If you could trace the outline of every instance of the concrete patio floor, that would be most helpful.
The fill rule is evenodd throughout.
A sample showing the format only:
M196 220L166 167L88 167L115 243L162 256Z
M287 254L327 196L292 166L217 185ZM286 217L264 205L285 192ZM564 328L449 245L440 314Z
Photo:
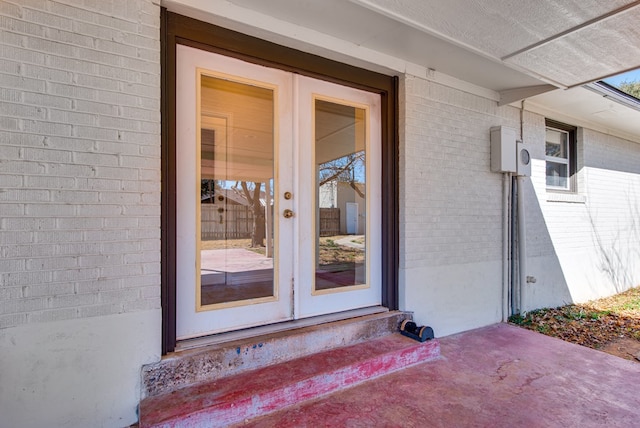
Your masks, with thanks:
M244 426L261 427L547 427L640 427L640 364L509 325L499 324L440 339L442 358L433 362L423 363L330 395L246 422Z

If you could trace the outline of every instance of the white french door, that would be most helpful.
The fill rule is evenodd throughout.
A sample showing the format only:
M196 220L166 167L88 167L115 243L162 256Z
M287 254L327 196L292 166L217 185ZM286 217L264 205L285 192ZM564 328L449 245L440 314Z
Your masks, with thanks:
M298 208L301 214L297 218L295 246L298 259L294 267L296 275L295 312L297 317L305 317L376 305L381 302L381 212L380 208L381 192L380 95L302 76L296 76L298 154L297 158ZM358 229L352 229L346 214L352 206L358 206ZM328 224L332 218L327 212L337 213L338 223L337 232L333 232Z
M380 182L380 99L379 95L313 79L184 46L177 45L176 111L177 249L176 272L177 338L181 339L381 304Z

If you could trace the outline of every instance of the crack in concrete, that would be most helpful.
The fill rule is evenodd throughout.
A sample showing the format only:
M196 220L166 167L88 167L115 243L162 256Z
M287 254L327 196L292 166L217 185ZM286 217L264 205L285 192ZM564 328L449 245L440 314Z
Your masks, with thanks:
M522 393L525 389L530 388L532 383L546 376L544 373L536 373L528 376L522 381L518 375L518 372L525 372L526 370L520 367L515 367L516 364L520 362L519 358L514 360L501 361L496 369L497 380L494 382L502 382L510 378L509 381L513 381L513 391L517 394ZM514 376L510 376L510 374L514 374Z

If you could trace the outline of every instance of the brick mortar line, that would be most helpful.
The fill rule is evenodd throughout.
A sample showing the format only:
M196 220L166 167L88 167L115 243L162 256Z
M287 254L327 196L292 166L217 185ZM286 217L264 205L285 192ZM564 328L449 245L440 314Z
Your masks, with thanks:
M65 109L60 107L50 106L44 106L40 104L34 104L25 102L21 102L17 104L35 107L40 107L44 109L52 109L65 112L70 112L97 115L101 117L122 118L125 116L117 116L101 113L92 113L81 110ZM154 108L147 108L139 106L121 105L117 105L100 101L80 99L80 100L111 107L118 107L133 108L147 112L157 112L158 110ZM0 86L0 89L14 89L22 94L27 93L37 95L43 95L55 98L70 100L77 100L77 98L73 98L55 95L47 92L37 92L5 87ZM131 120L158 123L156 121L142 119L129 119ZM78 86L84 88L91 89L90 87ZM143 97L147 99L157 99L155 98ZM6 102L16 104L15 102L8 101ZM125 93L123 92L115 92L118 93Z
M145 144L135 143L125 140L109 140L70 135L57 135L46 135L46 137L61 138L66 138L74 140L91 141L91 142L120 143L128 145L133 144L142 147L152 147L159 146L159 144ZM160 133L146 132L138 130L133 131L114 128L105 128L93 126L75 125L68 123L55 122L26 118L13 118L20 120L27 120L37 122L62 125L75 126L82 126L90 128L116 130L125 133L135 133L160 137ZM68 150L36 146L10 145L7 144L8 147L18 147L39 148L53 150L59 150L72 152L85 153L105 154L109 155L112 153L90 152L79 150ZM0 132L6 132L23 135L33 135L45 137L42 133L17 130L12 130L0 128ZM121 155L124 156L136 156L147 157L151 159L161 158L158 156L130 155Z
M49 29L77 35L97 40L101 40L129 47L151 52L155 52L160 50L159 41L157 49L145 47L138 44L134 44L114 41L115 40L92 35L80 33L60 28L52 27L5 15L0 15L0 17L6 17L17 21L41 26L44 29ZM2 31L19 36L42 40L67 46L75 47L92 50L99 52L117 55L115 52L100 50L95 46L89 46L76 44L66 41L49 38L45 36L29 33L21 32L17 30L8 28L0 27ZM112 28L97 24L84 22L90 25L119 32L123 34L129 34L152 41L156 41L156 39L145 35ZM18 47L22 49L40 52L36 50L16 45L3 43L2 45ZM128 58L141 59L123 54L118 55Z
M116 16L107 12L103 12L96 9L91 9L85 5L81 8L74 5L58 1L55 2L65 7L75 9L81 12L86 12L112 19L118 20L124 22L133 24L142 25L153 28L156 28L147 24L143 24L138 20L131 20L124 16ZM43 13L67 20L72 20L67 15L63 15L53 11L49 10L49 8L44 9L40 9L27 5L18 5L22 9L26 9L37 12ZM86 21L74 16L73 21L104 27L104 28L115 29L112 27L107 27L101 24ZM59 29L65 31L70 31L65 29L53 27L47 27L50 28ZM148 1L147 3L155 6L156 4L152 1ZM158 12L161 9L157 6ZM33 21L25 21L29 23ZM125 30L117 30L121 32ZM141 12L140 8L139 12Z
M57 55L50 52L9 44L0 44L0 46L5 46L18 49L22 52L31 52L41 54L50 57L54 57L66 60L77 60L89 64L93 64L111 67L115 67L113 63L105 62L100 62L93 60L84 59L78 56L69 56ZM146 64L157 65L159 71L159 63L156 61L127 56L126 55L92 49L84 47L82 49L91 50L98 53L102 53L120 58L131 59L142 62ZM47 64L42 64L26 61L20 61L20 63L59 70L61 69L53 67ZM156 75L151 72L135 68L127 70L130 71ZM0 57L1 58L16 62L16 61L9 57ZM161 74L158 71L158 76ZM119 68L125 68L123 67L116 67Z
M97 128L98 129L116 130L124 132L135 132L153 135L160 135L160 133L149 132L140 130L133 130L94 125L81 124L77 124L70 122L59 122L53 121L48 118L44 118L25 116L18 116L6 114L2 117L24 120L27 120L64 125L69 125L75 127ZM39 107L46 111L47 110L51 109L62 112L77 113L97 116L97 118L104 117L120 119L134 123L142 122L152 124L159 124L159 121L140 119L129 119L124 116L115 116L91 113L75 110L68 110L50 107L44 107L33 104L20 103L10 102L8 101L3 103L20 106ZM0 128L0 132L5 130ZM24 133L31 134L25 131L24 131Z
M108 106L135 108L146 111L156 112L156 109L142 107L131 104L112 104L87 98L60 96L47 92L41 92L23 91L19 90L17 91L40 95L47 95L56 98L61 98L71 100L78 100L92 102ZM102 89L98 89L70 84L65 84L71 87L76 87L84 89L92 89L99 92L131 96L138 98L142 98L147 100L160 101L160 98L148 97L133 95L122 92L110 91ZM37 105L36 104L18 103L6 101L7 104L26 105L32 107L39 107L46 110L52 109L64 112L87 114L93 114L80 110L70 110L57 107ZM124 116L116 116L99 113L92 113L98 117L119 118L133 122L158 123L159 125L159 121L139 119L128 119ZM92 127L89 125L75 125L71 123L61 122L54 122L45 119L24 117L4 116L2 117L10 117L16 119L24 119L64 125L83 126ZM44 83L49 81L42 80ZM134 132L143 132L141 131L131 131ZM3 88L7 90L12 88ZM58 82L53 82L58 84Z

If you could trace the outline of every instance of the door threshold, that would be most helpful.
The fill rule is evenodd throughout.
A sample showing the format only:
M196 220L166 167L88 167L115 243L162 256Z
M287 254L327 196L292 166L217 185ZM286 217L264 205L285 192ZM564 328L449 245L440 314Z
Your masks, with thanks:
M335 313L266 325L228 332L178 341L175 348L175 352L183 351L201 347L214 345L269 334L333 322L370 315L381 313L388 312L388 308L380 306L374 306Z

